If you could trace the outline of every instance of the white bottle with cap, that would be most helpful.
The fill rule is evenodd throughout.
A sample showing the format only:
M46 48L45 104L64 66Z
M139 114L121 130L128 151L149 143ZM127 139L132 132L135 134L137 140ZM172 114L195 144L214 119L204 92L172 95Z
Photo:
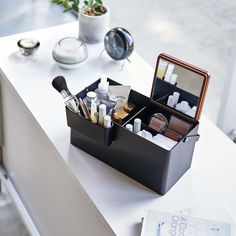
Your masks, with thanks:
M181 101L182 111L182 112L186 113L189 109L190 108L188 102L186 101Z
M169 63L167 67L167 68L164 78L165 81L170 83L172 73L173 73L175 65L171 63Z
M176 106L179 100L180 94L179 92L174 92L173 94L174 100L175 98L174 106Z
M94 99L92 99L91 102L90 115L92 123L97 124L97 107L96 103Z
M93 91L89 91L88 93L87 91L86 97L83 99L89 111L90 109L91 111L91 101L94 100L97 106L98 106L100 102L98 98L96 93Z
M170 95L168 98L167 105L171 107L174 107L175 105L175 99L173 95Z
M104 128L110 128L111 126L111 116L107 115L105 116L104 117Z
M175 85L177 80L177 74L172 74L171 76L170 83L173 85Z
M107 81L107 77L106 75L102 75L100 79L100 84L99 82L97 92L99 97L105 99L109 99L109 82Z
M131 132L133 132L133 125L131 124L126 124L125 128Z
M134 131L136 133L138 133L141 129L141 123L142 123L141 119L137 118L134 120L133 132Z
M106 105L104 104L100 104L99 107L99 122L98 120L99 125L103 126L104 124L104 117L106 114Z
M194 118L196 114L196 110L197 108L198 107L194 106L186 112L186 114Z

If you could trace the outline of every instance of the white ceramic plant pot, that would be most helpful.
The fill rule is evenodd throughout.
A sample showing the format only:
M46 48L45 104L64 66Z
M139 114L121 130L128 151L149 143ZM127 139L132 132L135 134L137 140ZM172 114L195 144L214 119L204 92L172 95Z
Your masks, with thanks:
M105 14L98 16L91 16L84 14L82 13L84 12L79 13L79 39L86 43L98 43L103 41L106 33L107 33L109 24L109 11L107 8L107 12Z

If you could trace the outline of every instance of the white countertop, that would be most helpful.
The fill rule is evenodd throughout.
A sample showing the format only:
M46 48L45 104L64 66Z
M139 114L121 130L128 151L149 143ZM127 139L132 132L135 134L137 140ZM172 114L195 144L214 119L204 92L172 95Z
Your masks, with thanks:
M113 61L107 57L105 53L99 56L104 44L88 45L89 53L89 59L79 68L75 70L65 70L58 67L54 62L51 55L53 47L59 39L69 36L78 36L78 22L68 24L26 33L0 38L0 68L12 86L19 95L26 106L60 155L61 160L76 178L85 191L117 235L128 236L138 235L138 225L147 210L151 208L166 211L171 211L184 208L203 206L217 206L222 203L232 217L236 220L236 189L234 184L236 177L236 146L210 121L203 115L200 124L200 140L196 143L192 166L186 173L172 188L166 195L161 196L148 189L98 160L90 155L70 144L70 130L67 126L65 110L61 96L51 86L52 79L59 74L65 76L69 89L75 94L99 78L100 73L105 73L112 79L123 84L131 85L133 89L149 96L153 79L154 69L148 65L134 52L130 58L131 63L126 63L123 71L121 71L122 63ZM34 61L27 60L18 64L12 62L12 53L18 50L16 42L23 37L32 37L38 39L41 44Z

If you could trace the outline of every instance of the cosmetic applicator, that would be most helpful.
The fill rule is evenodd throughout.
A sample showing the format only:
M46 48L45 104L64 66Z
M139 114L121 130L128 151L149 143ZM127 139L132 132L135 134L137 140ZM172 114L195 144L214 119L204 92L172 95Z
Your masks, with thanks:
M62 76L58 76L54 78L52 82L52 86L61 94L64 100L65 104L72 112L76 113L80 113L79 108L79 102L76 96L72 95L67 86L67 84L65 78Z

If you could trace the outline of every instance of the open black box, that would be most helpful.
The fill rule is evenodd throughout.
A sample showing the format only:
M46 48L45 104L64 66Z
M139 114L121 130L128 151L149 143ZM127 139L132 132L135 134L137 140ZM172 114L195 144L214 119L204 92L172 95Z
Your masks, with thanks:
M195 143L199 139L198 131L199 123L197 119L187 116L164 104L163 101L153 100L155 92L155 83L157 72L156 68L152 92L151 99L133 90L130 91L129 102L134 103L136 106L129 116L124 120L122 125L114 122L112 128L106 129L87 120L82 116L74 113L66 107L67 121L68 125L71 129L71 143L112 167L118 170L156 192L163 195L172 187L191 166L192 159ZM135 118L142 118L142 128L149 129L148 124L149 116L157 112L162 113L169 119L172 114L174 114L182 119L191 123L191 129L188 134L181 139L171 150L167 150L143 138L132 132L128 131L124 126L128 123L132 123ZM209 77L208 73L197 68L204 76L204 82L201 89L199 98L196 105L201 109L207 86ZM158 67L160 60L168 60L168 63L175 63L176 66L180 65L182 67L187 66L191 66L165 54L162 54L158 57L157 66ZM93 91L97 88L99 81L98 80L76 95L79 98L84 98L87 91ZM108 80L110 85L118 85L118 83L112 80ZM188 98L188 93L184 93L183 96ZM190 67L196 70L196 67ZM189 99L192 100L192 94Z

